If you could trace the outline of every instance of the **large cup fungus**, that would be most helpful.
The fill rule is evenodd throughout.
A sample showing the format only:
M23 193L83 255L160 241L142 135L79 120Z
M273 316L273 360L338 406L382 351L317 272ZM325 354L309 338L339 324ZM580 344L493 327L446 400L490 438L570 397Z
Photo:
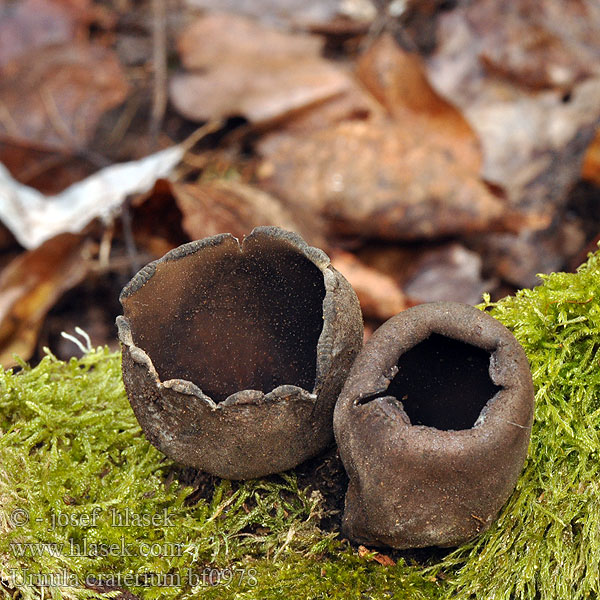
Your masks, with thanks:
M123 350L123 379L133 409L148 439L165 454L179 462L231 480L251 478L286 470L319 453L333 440L332 421L333 407L352 363L362 344L362 318L357 298L349 283L332 267L326 253L307 245L298 235L273 227L258 227L240 244L232 235L224 234L185 244L143 268L122 291L120 299L125 313L116 319Z
M341 457L349 477L342 527L347 536L358 542L399 548L457 545L486 530L513 489L526 458L533 415L533 385L526 355L510 331L489 315L470 306L451 302L437 302L412 308L390 319L375 332L355 361L335 409L334 430Z

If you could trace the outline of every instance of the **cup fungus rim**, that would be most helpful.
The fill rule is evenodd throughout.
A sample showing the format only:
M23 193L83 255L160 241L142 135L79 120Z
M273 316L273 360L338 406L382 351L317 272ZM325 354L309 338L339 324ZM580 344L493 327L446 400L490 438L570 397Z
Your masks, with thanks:
M319 392L325 382L333 357L327 350L335 336L333 318L326 315L333 315L335 308L334 292L337 285L337 278L328 255L320 249L309 245L299 234L273 226L259 226L241 240L229 233L223 233L186 243L169 251L165 255L141 268L123 288L119 297L120 304L125 308L124 300L132 296L148 282L156 273L158 265L177 261L210 247L215 247L225 243L235 243L241 255L248 245L258 242L262 239L279 240L286 242L322 272L325 292L322 303L323 326L317 343L316 354L316 374L313 388L309 391L299 386L288 384L281 385L268 392L256 390L240 390L230 395L224 401L216 402L203 392L201 388L193 382L185 379L169 379L162 381L158 372L149 354L134 343L130 320L122 314L116 320L119 340L128 350L133 361L147 369L159 389L168 388L174 391L194 397L214 410L226 411L249 405L263 405L281 401L282 396L295 397L316 403Z
M520 390L532 382L523 382L520 377L513 378L509 372L511 363L528 363L524 351L514 336L506 337L506 327L489 315L473 306L457 302L437 301L414 306L391 318L378 329L365 344L362 353L367 356L369 348L379 343L385 343L385 338L394 337L393 351L381 354L369 353L374 358L366 372L379 373L376 379L358 385L364 390L356 394L357 379L351 373L341 394L339 405L349 404L350 409L367 411L377 409L382 411L410 434L422 439L425 444L429 443L429 436L467 440L475 435L489 434L494 438L498 433L498 424L523 429L532 429L532 411L524 424L506 419L504 415L517 404L516 390ZM471 427L458 429L441 429L434 426L412 423L401 401L393 396L385 394L398 371L397 364L401 356L434 334L487 351L490 355L489 378L500 389L485 402L475 422ZM487 329L476 322L469 330L452 321L458 311L461 315L467 312L477 321L486 321ZM415 318L409 328L403 329L410 316L420 313L425 317L419 321ZM361 355L355 361L352 371L357 372L360 366ZM374 400L363 401L371 396L375 396Z

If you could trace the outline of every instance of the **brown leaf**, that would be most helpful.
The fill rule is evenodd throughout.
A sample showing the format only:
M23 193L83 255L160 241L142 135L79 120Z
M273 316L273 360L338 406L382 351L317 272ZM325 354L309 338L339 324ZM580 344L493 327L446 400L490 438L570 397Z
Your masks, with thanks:
M171 181L164 179L159 179L148 193L134 197L131 203L132 211L132 228L136 245L144 249L154 258L159 258L172 249L190 240L182 228L182 222L183 216L175 201Z
M358 549L358 554L360 558L369 557L383 566L395 566L396 562L390 557L386 555L377 552L373 553L373 551L368 549L364 546L360 545Z
M91 4L89 0L21 0L17 2L6 0L0 0L0 67L14 59L34 49L73 41L77 39L82 39L92 18Z
M0 274L0 364L6 368L16 364L13 353L27 360L34 351L38 334L46 314L64 292L74 287L84 279L90 267L86 258L90 242L80 235L64 234L47 241L35 250L24 252L12 261Z
M193 120L219 119L232 116L243 116L253 122L266 122L335 96L349 89L351 80L343 71L330 62L320 57L322 42L319 38L304 34L286 34L243 17L225 14L210 14L195 21L179 38L179 48L183 64L189 72L177 75L171 80L170 97L177 110L186 117Z
M283 134L270 135L260 144L261 152L268 158L273 174L266 184L279 195L299 203L304 203L327 218L333 230L339 233L378 237L393 240L413 240L487 229L502 216L503 203L493 196L472 170L457 161L451 144L427 143L427 131L416 125L411 132L409 127L382 118L366 121L349 121L310 135L296 138Z
M392 278L402 290L406 282L413 272L414 265L418 259L422 251L422 245L416 245L380 244L372 243L360 249L357 253L360 261L367 266Z
M540 231L523 231L518 234L504 233L492 233L482 236L474 236L471 242L474 248L483 256L484 264L488 271L492 270L506 281L519 288L539 286L540 281L536 274L563 270L567 267L570 259L579 254L585 243L585 235L578 219L561 219L548 229Z
M461 244L455 242L451 243L422 244L406 246L370 244L359 252L359 258L363 264L391 279L405 295L405 302L408 307L425 302L438 301L455 301L471 304L480 303L482 294L495 288L497 283L494 279L488 280L483 278L481 257ZM479 234L480 239L485 240L490 234ZM488 265L488 270L493 272L493 265Z
M451 137L456 144L460 145L465 155L461 157L466 164L470 164L474 169L479 169L481 165L480 149L473 130L459 111L436 93L429 83L423 61L419 55L402 51L390 35L385 34L361 57L357 65L357 74L362 83L387 110L390 114L400 121L411 119L420 120L442 134Z
M26 55L6 65L0 72L0 137L19 144L67 152L84 147L89 141L102 114L125 99L128 89L124 74L113 51L97 46L78 44L48 47Z
M406 299L402 291L393 278L365 265L353 254L337 250L332 255L332 264L350 283L358 296L364 316L382 321L386 320L407 308Z
M52 195L58 193L75 182L81 180L90 175L97 169L91 162L82 157L76 157L72 155L26 147L20 144L0 141L0 162L6 166L16 180L22 183L35 188L46 195Z
M379 553L376 553L373 558L374 560L383 566L390 567L392 567L396 565L396 563L390 556Z
M597 185L600 185L600 128L599 128L594 139L588 148L585 155L582 172L582 177L587 180L593 182Z
M527 228L545 229L553 219L557 207L564 204L568 191L579 176L582 157L591 139L600 115L600 5L594 0L576 2L520 0L502 4L493 0L482 0L475 3L461 3L454 10L442 13L438 25L438 47L428 60L428 75L435 88L460 109L478 134L484 150L483 177L505 192L509 208L533 217Z
M410 240L485 230L502 219L505 204L478 178L481 161L476 137L459 113L434 94L423 75L422 66L417 58L404 52L390 38L382 37L363 59L361 69L363 79L370 77L366 84L386 105L391 114L387 116L374 112L366 118L349 120L303 134L301 130L280 131L267 136L259 143L259 150L266 159L268 178L264 184L277 194L322 214L329 220L334 232L396 240ZM405 80L413 82L414 96L402 91ZM418 104L418 97L427 98L422 107Z
M381 116L385 114L383 108L365 88L356 81L352 81L350 87L345 92L322 101L317 104L309 106L288 116L283 122L278 123L277 129L279 133L284 133L291 136L304 136L310 133L321 131L336 124L351 120L365 120L372 116L377 115ZM260 166L263 170L269 165L267 160Z
M188 69L209 69L219 67L221 62L228 63L238 60L249 61L250 66L258 66L261 61L270 62L275 54L275 63L282 53L287 61L294 59L301 60L308 55L314 58L320 55L323 43L318 37L286 33L276 29L264 26L251 19L226 13L212 13L195 20L179 37L178 46L184 67Z
M224 232L228 232L241 239L259 225L273 225L300 233L312 245L324 246L320 225L315 216L298 207L284 203L272 196L251 186L239 182L224 180L216 180L211 182L195 184L171 183L171 188L178 207L183 215L182 226L191 239L198 239Z
M482 261L480 256L457 243L452 243L440 247L422 251L412 267L412 273L404 285L404 291L413 303L418 303L438 301L455 301L473 305L481 302L483 293L494 288L497 282L493 281L484 281L482 274Z

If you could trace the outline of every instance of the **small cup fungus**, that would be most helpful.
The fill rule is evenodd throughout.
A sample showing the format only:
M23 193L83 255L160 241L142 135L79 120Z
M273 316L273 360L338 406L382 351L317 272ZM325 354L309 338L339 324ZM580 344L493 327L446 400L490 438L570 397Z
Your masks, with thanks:
M533 385L526 355L510 331L489 315L471 306L449 302L437 302L411 308L390 319L375 332L355 361L335 409L334 430L341 457L349 477L342 527L347 536L360 543L398 548L459 545L487 529L515 486L527 453L533 415Z
M185 244L140 270L123 290L120 297L125 314L116 319L123 350L123 379L133 409L148 439L165 454L179 462L225 478L238 479L252 478L286 470L319 453L333 440L332 419L334 405L352 363L362 344L362 318L358 301L349 283L332 267L326 253L307 245L298 235L273 227L258 227L240 244L232 235L224 234Z

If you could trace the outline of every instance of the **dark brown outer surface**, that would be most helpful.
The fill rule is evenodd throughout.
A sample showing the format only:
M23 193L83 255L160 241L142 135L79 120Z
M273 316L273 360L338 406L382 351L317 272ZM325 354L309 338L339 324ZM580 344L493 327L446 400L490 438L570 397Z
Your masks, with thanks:
M459 545L487 529L513 489L526 458L533 416L534 394L528 362L524 352L510 331L489 315L470 306L456 303L436 302L412 308L390 319L375 332L357 358L335 408L334 429L341 457L350 479L343 519L343 530L348 537L360 543L398 548ZM491 351L490 376L495 384L504 387L486 405L478 422L470 429L446 431L424 426L411 426L406 414L395 400L383 397L358 405L357 400L386 389L400 355L428 337L433 332Z
M324 327L317 348L317 375L314 390L305 390L293 385L283 385L266 394L251 390L241 390L217 405L207 398L194 383L182 380L161 381L147 354L133 343L129 323L126 317L119 317L117 321L123 352L122 359L124 384L131 404L144 432L153 445L176 461L227 479L248 479L286 470L319 453L333 441L332 421L334 405L352 363L362 344L362 317L356 296L350 285L329 263L328 257L322 252L307 245L299 236L274 227L259 227L251 235L255 239L261 236L274 237L287 242L310 260L323 272L326 290L323 306ZM156 262L169 262L175 269L177 259L232 238L228 235L221 235L182 246ZM152 264L143 269L125 289L122 297L130 296L150 277L155 276L156 270Z

